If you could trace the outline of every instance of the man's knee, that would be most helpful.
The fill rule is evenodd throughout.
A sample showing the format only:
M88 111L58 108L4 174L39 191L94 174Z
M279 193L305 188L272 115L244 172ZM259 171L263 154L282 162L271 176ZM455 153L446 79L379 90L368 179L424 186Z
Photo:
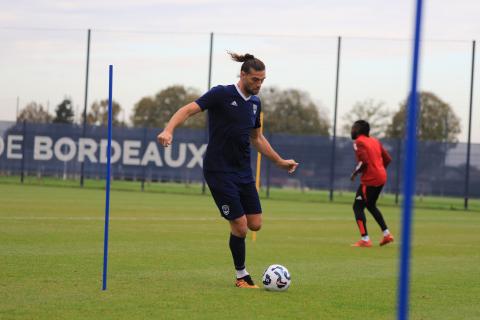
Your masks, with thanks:
M363 205L362 201L357 200L355 201L354 202L352 207L354 212L356 213L361 212L364 208L364 203Z
M251 231L258 231L260 230L262 225L260 224L262 223L250 223L249 222L248 227Z
M258 231L261 229L262 223L262 218L261 214L254 214L256 215L251 215L247 216L247 221L248 229L250 229L252 231Z
M238 237L242 238L246 237L248 230L247 226L243 227L244 226L240 226L231 229L232 234Z

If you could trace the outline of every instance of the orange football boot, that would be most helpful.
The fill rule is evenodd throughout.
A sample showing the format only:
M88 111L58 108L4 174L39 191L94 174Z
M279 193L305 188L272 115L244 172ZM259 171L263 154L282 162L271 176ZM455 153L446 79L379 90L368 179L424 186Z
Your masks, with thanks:
M389 243L394 242L394 238L391 234L387 234L389 235L384 236L382 240L379 245L382 246L383 246Z
M254 284L253 280L251 279L250 275L248 275L246 276L241 278L237 278L235 284L236 287L243 288L259 288L258 286Z
M372 244L371 240L366 241L364 240L360 240L350 246L355 247L372 247Z

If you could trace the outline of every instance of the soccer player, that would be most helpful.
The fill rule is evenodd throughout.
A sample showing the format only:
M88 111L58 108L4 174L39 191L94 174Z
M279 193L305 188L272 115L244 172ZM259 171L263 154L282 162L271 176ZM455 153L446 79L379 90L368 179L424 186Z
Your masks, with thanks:
M387 177L386 169L391 161L391 157L378 140L369 136L370 128L369 123L363 120L358 120L353 125L351 129L351 138L355 141L353 145L358 163L355 169L351 175L351 181L354 181L356 176L361 172L361 183L357 191L354 202L353 207L356 220L361 236L361 240L352 245L356 247L371 247L372 243L368 235L366 223L365 208L371 213L383 232L383 238L380 243L380 247L395 241L386 224L382 214L376 205L377 200L386 181Z
M157 137L160 144L167 147L172 143L174 130L188 118L202 111L208 110L209 128L209 141L203 164L204 177L222 217L229 221L230 231L229 246L231 251L236 272L236 279L235 286L243 288L257 288L246 269L245 264L246 249L245 240L248 229L255 231L260 230L262 223L262 211L250 164L250 144L279 167L292 174L299 164L293 160L285 160L276 153L261 132L260 123L261 102L257 95L266 76L265 66L263 62L250 54L240 55L233 53L229 53L233 60L241 63L240 79L237 84L227 85L221 85L214 87L198 99L180 108L172 117L163 131Z

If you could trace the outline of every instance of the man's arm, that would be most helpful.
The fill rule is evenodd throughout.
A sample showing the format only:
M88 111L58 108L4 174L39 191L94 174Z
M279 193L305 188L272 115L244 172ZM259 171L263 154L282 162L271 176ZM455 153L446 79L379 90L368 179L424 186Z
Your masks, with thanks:
M392 159L389 153L384 149L382 145L381 146L381 155L383 160L384 166L386 169L390 163L391 163Z
M269 159L279 167L285 169L290 173L294 172L298 166L298 164L295 160L291 159L287 160L284 159L273 149L268 141L261 132L261 128L256 128L251 131L250 139L252 144L258 151Z
M167 147L172 143L173 137L173 133L176 128L182 124L190 117L202 111L200 107L196 102L192 102L178 109L173 116L172 116L164 130L157 136L157 141L165 147Z
M351 181L354 181L357 175L365 169L368 164L368 154L363 143L358 143L356 142L354 146L356 157L358 161L357 165L351 175L350 178Z
M356 176L366 168L366 164L365 164L361 161L360 161L355 168L350 177L350 180L353 181L355 180Z

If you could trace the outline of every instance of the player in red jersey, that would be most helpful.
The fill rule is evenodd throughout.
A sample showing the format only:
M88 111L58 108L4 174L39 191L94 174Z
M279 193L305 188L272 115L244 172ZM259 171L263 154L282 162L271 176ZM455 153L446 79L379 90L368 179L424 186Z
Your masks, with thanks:
M354 142L353 146L355 151L357 161L357 165L351 176L351 181L354 181L356 176L361 172L361 183L357 191L353 207L357 224L361 234L361 240L352 245L356 247L371 247L372 243L368 235L364 209L367 208L381 228L383 232L383 238L379 245L382 246L394 241L393 237L388 229L382 214L375 204L387 179L386 168L392 160L389 154L378 140L369 136L370 128L369 123L363 120L358 120L353 125L351 131L351 137Z

